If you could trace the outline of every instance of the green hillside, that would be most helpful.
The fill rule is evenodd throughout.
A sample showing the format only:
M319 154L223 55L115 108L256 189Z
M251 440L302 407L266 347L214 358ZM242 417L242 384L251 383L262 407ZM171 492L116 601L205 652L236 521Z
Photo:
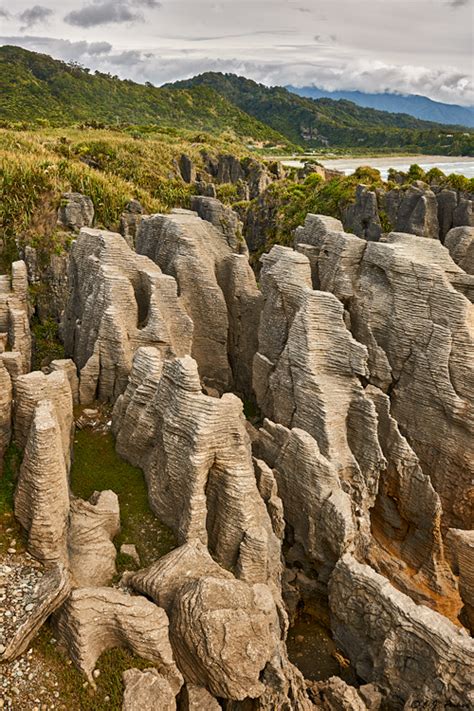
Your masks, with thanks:
M421 120L407 114L395 114L359 106L349 101L337 101L325 98L315 100L298 96L281 87L268 87L236 75L208 72L188 80L176 82L165 86L179 90L203 87L211 88L247 113L270 126L297 144L314 147L319 146L363 147L414 150L451 155L472 155L474 151L474 132L459 126L447 126Z
M97 72L93 73L82 67L55 60L46 55L31 52L18 47L4 46L0 48L0 122L47 122L53 126L92 121L114 124L156 125L195 130L204 130L215 133L231 130L241 137L258 142L287 145L288 141L272 129L236 107L210 87L202 86L179 91L140 84Z

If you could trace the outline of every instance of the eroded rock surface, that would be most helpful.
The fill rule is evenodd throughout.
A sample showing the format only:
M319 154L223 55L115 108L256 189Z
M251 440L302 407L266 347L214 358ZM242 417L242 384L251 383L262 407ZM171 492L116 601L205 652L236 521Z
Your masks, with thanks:
M59 640L64 644L76 666L86 675L90 683L95 686L92 673L99 656L108 649L122 647L154 663L158 671L167 679L179 684L181 677L174 662L168 635L168 620L166 612L141 596L131 596L121 591L110 588L81 588L74 590L55 616L54 623Z
M28 299L28 278L26 264L22 261L17 261L12 263L11 272L11 278L7 275L0 275L0 354L7 350L20 353L21 357L21 368L23 373L27 373L31 366L31 335L29 322Z
M471 680L474 661L474 641L444 617L422 605L417 605L407 596L399 592L382 576L376 573L369 566L358 563L351 555L345 555L338 563L332 575L329 590L329 599L331 610L331 625L336 638L352 661L358 674L367 681L374 681L389 689L393 704L405 702L410 709L430 704L435 708L459 707L468 709L474 702L474 695Z
M474 226L470 227L467 226L463 227L457 227L450 230L446 236L444 244L448 249L453 260L462 269L469 274L474 274Z
M179 684L177 679L168 679L157 671L157 669L151 668L143 671L136 669L130 669L124 672L123 679L125 687L123 700L122 711L164 711L176 711L176 695L181 685Z
M0 476L2 475L4 458L6 450L10 442L11 436L12 393L12 386L10 376L0 357Z
M71 250L68 299L63 320L63 332L66 352L74 359L80 374L80 400L86 404L96 397L104 401L113 401L125 389L134 353L138 347L152 345L160 349L165 356L184 355L191 350L192 324L185 312L178 296L176 282L172 277L164 275L158 267L146 258L135 254L119 234L83 228Z
M92 227L94 216L94 207L91 199L87 196L73 192L63 194L61 204L58 211L58 225L65 228L78 232L84 227Z

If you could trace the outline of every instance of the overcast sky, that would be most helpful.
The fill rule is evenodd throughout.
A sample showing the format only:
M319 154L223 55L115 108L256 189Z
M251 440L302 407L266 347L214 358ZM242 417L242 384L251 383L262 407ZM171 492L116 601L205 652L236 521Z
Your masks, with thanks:
M237 73L267 84L315 85L328 89L355 89L372 92L390 91L422 94L441 101L474 105L473 70L473 50L474 0L160 0L39 0L38 5L26 0L0 1L0 44L16 44L66 60L75 60L87 66L141 82L150 81L157 85L210 70Z

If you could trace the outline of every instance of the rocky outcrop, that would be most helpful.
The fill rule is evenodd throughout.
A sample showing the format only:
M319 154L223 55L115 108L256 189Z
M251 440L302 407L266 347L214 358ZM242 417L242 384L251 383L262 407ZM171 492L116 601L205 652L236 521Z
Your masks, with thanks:
M194 196L191 199L191 209L196 212L204 220L210 223L223 234L227 243L233 252L237 254L249 254L242 233L242 225L236 212L213 197Z
M248 559L249 546L257 556L259 581L278 580L280 569L280 544L273 532L271 521L264 502L258 492L251 454L250 441L245 428L241 401L229 393L220 398L206 396L202 392L196 363L189 357L165 361L159 381L156 376L158 364L149 358L155 373L151 383L137 358L130 387L117 403L113 418L119 453L142 466L147 480L150 504L157 516L174 531L179 544L197 538L207 545L219 564L230 569ZM151 430L147 432L145 421L135 420L133 414L146 392L149 399L147 413L151 418ZM138 456L134 453L138 442L146 445Z
M365 185L358 185L356 189L355 198L354 202L347 207L344 213L344 225L346 229L360 237L370 241L378 241L382 234L382 227L379 215L377 196L376 192L369 190Z
M149 260L134 254L120 235L99 230L83 229L71 250L68 299L63 320L63 333L66 352L72 357L78 368L80 376L80 400L86 404L96 397L104 401L113 401L125 389L134 353L139 346L155 345L166 356L183 355L191 350L192 324L182 306L174 279L161 273L160 269Z
M137 240L137 250L151 258L166 273L176 278L183 303L194 324L192 355L198 363L200 374L205 385L222 392L231 388L233 378L228 356L229 351L234 364L247 359L245 353L235 352L235 348L242 344L241 330L251 333L259 317L258 296L254 277L246 258L237 256L236 252L241 252L241 244L233 223L226 227L222 225L224 210L218 211L214 203L210 204L206 198L195 198L195 203L202 212L219 224L219 228L188 211L176 210L169 215L154 215L143 220ZM238 287L232 280L232 274L238 275L240 280Z
M202 711L204 708L207 711L220 711L222 707L214 697L203 687L190 684L185 684L180 696L180 702L182 711Z
M12 386L10 376L0 356L0 478L3 470L3 463L6 450L10 442L11 434L12 393Z
M69 566L74 585L78 587L101 587L109 584L116 573L115 561L116 557L116 549L111 540L120 532L120 513L118 497L114 492L110 491L95 492L88 501L75 498L71 500L69 520L68 541Z
M474 702L471 680L474 657L474 641L444 617L422 605L416 605L410 598L399 592L382 576L374 572L369 566L359 563L351 555L345 555L338 563L332 575L329 588L329 599L331 611L331 625L336 639L355 666L358 675L369 682L373 681L390 690L390 708L417 708L423 707L444 708L454 707L469 708Z
M74 406L79 404L79 380L77 374L76 364L70 359L55 359L49 365L50 371L63 371L68 379L71 391Z
M154 663L159 673L172 683L181 686L181 676L174 662L168 634L168 621L166 612L141 596L131 596L121 591L110 588L81 588L73 590L69 597L54 617L54 626L58 639L67 649L74 663L87 677L91 685L95 686L92 672L99 657L104 651L116 647L125 648L137 655Z
M457 227L452 229L446 234L445 245L449 251L453 261L467 273L474 275L474 226L470 227Z
M164 676L156 669L151 668L143 671L136 669L130 669L124 672L123 676L123 680L125 688L123 700L122 711L157 711L176 711L176 696L181 686L176 679L168 679Z
M1 639L1 643L4 650L0 655L0 661L9 662L21 656L28 648L32 640L49 616L60 607L69 594L70 590L70 582L67 570L62 564L56 564L44 570L35 590L35 600L28 607L26 618L20 621L13 633L6 639Z
M441 499L445 526L470 526L472 507L473 418L472 413L473 384L471 304L457 289L458 279L469 279L453 261L438 240L425 241L412 235L390 234L386 242L368 243L352 235L332 231L322 232L320 218L308 215L305 226L297 229L296 242L314 245L313 260L314 277L321 289L332 292L346 307L352 331L359 342L368 348L368 377L371 383L390 394L392 415L418 458L423 471L430 479Z
M87 196L77 193L63 193L60 206L58 212L58 225L64 228L78 232L84 227L91 227L94 219L94 207L91 199Z
M68 376L64 368L52 372L48 375L40 371L35 371L18 377L15 383L14 392L15 401L14 406L14 440L19 447L24 449L30 434L30 429L38 404L42 401L49 401L52 405L54 412L54 417L59 425L61 444L61 451L68 471L70 464L71 443L73 430L73 400Z
M384 195L382 203L392 227L396 231L434 239L438 239L439 235L438 210L438 205L435 194L424 183L410 185L406 190L396 189L389 191Z
M17 261L12 263L11 272L11 278L7 275L0 276L0 340L2 344L0 351L6 351L17 352L21 354L21 367L23 373L27 373L31 366L31 336L29 322L28 295L28 276L25 262Z
M288 661L283 641L286 635L286 617L281 606L267 585L236 580L232 574L217 564L211 557L206 547L198 540L192 540L159 560L147 569L128 575L125 580L126 584L149 597L166 610L170 616L170 637L176 660L189 688L184 693L191 709L191 698L213 698L195 687L205 686L213 695L236 701L246 699L243 708L250 698L256 698L252 708L263 709L283 708L294 698L295 708L302 709L310 708L301 675Z
M28 550L39 560L45 563L67 562L67 529L69 509L69 496L67 470L60 427L54 404L48 400L41 400L35 408L17 484L14 502L15 515L28 534Z
M47 244L36 247L27 244L24 249L24 259L27 266L31 297L34 304L34 313L42 324L50 320L59 323L61 319L67 295L68 269L68 246L71 235L64 233L59 237L63 243L63 248L60 253L55 253L52 246Z
M469 530L449 529L446 538L447 551L455 574L459 576L459 586L460 592L464 605L464 617L463 621L470 630L474 633L474 530Z

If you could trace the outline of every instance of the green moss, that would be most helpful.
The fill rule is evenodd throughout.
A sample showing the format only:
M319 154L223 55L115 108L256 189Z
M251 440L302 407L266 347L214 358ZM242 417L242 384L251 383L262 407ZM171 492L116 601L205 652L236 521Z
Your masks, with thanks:
M52 319L46 319L41 322L33 318L32 331L34 344L33 353L33 369L39 369L44 366L49 364L52 360L64 358L64 348L59 337L59 325Z
M174 548L176 543L172 532L157 519L151 511L148 502L147 489L143 473L120 458L116 452L112 434L108 432L94 431L90 429L84 429L76 432L74 443L74 459L71 472L71 487L74 494L84 499L88 499L94 491L111 489L118 495L121 515L121 531L115 542L119 550L121 543L134 543L139 553L142 564L147 565ZM119 570L130 563L130 558L121 556L119 561Z
M123 694L124 688L122 680L122 673L129 668L144 669L154 665L150 662L139 658L124 649L114 649L104 652L99 659L96 668L100 670L100 674L96 680L97 690L95 691L85 682L85 678L71 663L66 652L59 648L57 644L52 642L53 637L49 625L44 625L32 646L42 659L47 667L58 680L61 707L76 711L103 711L106 707L107 711L120 711L122 707Z

